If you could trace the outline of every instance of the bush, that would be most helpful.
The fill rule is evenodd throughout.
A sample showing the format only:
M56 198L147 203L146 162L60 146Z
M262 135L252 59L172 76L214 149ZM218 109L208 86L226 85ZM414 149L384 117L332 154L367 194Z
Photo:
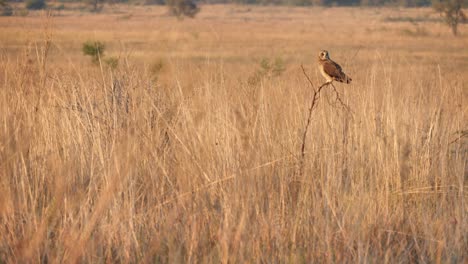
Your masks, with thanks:
M63 4L59 4L61 5L54 6L53 9L58 11L63 10L65 10L65 5Z
M149 71L153 81L157 81L159 76L163 69L165 64L163 60L159 59L160 60L157 60L150 65Z
M91 11L94 12L99 12L101 11L103 7L102 2L103 4L103 0L85 0L85 2L91 6Z
M105 46L102 42L96 41L88 41L84 43L82 47L83 54L91 57L93 62L94 63L98 63L100 58L103 57L105 48Z
M428 36L431 34L425 29L420 27L416 27L416 28L414 31L410 29L406 28L401 30L401 32L404 36L405 35L413 37L423 37Z
M253 75L248 78L248 84L253 85L255 85L259 83L262 79L267 78L277 77L281 75L286 69L284 60L278 57L273 61L267 58L263 58L260 62L260 68L256 71L255 71Z
M118 58L114 57L108 57L110 58L106 58L104 61L109 68L113 70L117 68L119 63L119 62Z
M171 14L176 16L181 17L185 16L193 18L199 11L199 9L196 4L196 3L191 0L167 0L167 4L169 8L169 10Z
M13 15L13 8L9 5L5 4L7 3L1 2L0 3L0 16L9 16Z
M26 8L30 10L37 10L44 9L46 6L45 0L27 0L26 3Z
M19 9L21 10L16 10L14 13L14 15L24 17L28 15L29 13L30 12L26 9Z

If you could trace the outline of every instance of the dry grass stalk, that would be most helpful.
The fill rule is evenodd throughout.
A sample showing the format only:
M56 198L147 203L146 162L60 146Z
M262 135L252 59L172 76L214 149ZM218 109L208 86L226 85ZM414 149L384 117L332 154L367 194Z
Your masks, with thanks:
M0 18L0 238L0 262L177 262L217 263L388 262L466 262L467 201L467 113L467 36L454 37L429 19L417 23L428 32L423 36L401 35L402 30L415 27L409 22L387 22L386 17L426 18L429 9L283 8L269 7L205 6L196 19L179 21L166 15L165 7L114 5L105 7L99 16L66 9L49 21L36 12L24 17ZM357 81L343 90L320 88L312 98L309 84L319 82L313 70L305 78L298 65L321 49L318 43L342 55L361 51L345 66ZM81 52L81 45L88 40L103 41L108 55L120 59L116 68L91 63ZM253 84L247 79L258 70L259 60L281 56L283 74L260 76ZM301 191L293 192L290 180L297 176L299 161L303 170L295 182ZM352 112L346 110L346 99L352 102ZM52 26L37 27L43 20ZM373 23L362 26L362 19ZM320 26L326 19L328 29ZM330 104L318 104L329 98Z

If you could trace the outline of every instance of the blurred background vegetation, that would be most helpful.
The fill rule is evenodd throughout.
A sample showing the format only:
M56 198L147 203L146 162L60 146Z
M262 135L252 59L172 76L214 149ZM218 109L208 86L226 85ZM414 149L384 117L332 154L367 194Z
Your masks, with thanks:
M272 5L287 5L306 6L310 5L321 6L400 6L410 7L427 6L431 6L433 2L461 2L465 7L468 3L468 0L393 0L201 0L197 1L190 1L196 3L210 4L219 3L234 3L249 4ZM175 0L52 0L9 0L0 0L0 3L40 2L54 2L69 3L78 2L89 3L93 5L96 5L100 3L128 3L145 4L149 5L154 4L164 5Z
M91 12L100 12L104 4L118 4L151 5L167 5L170 13L175 16L182 17L189 17L193 18L200 10L199 4L235 4L258 5L275 5L298 6L323 6L327 7L340 6L370 6L377 7L381 6L410 7L419 7L432 6L436 12L438 12L452 30L453 34L457 35L457 24L466 22L466 17L462 10L468 6L468 0L0 0L0 16L4 16L19 15L24 16L28 14L28 10L34 10L47 9L60 10L65 9L65 3L80 4L85 4L87 10ZM15 12L12 6L17 6L22 5L25 9L19 9Z

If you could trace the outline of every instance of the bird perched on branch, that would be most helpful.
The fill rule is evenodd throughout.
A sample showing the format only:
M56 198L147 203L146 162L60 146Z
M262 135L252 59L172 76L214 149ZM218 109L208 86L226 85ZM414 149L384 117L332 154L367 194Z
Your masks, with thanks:
M325 83L332 83L334 80L337 81L350 84L349 83L353 80L343 72L341 66L339 65L335 62L330 59L328 51L324 50L321 50L318 57L319 68L322 75L326 78L327 82Z

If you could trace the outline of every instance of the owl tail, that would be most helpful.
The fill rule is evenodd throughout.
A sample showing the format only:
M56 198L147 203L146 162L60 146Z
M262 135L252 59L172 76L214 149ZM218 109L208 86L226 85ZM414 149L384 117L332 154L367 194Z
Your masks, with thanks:
M349 77L343 73L340 79L336 80L343 83L347 83L347 84L351 83L352 79L352 78Z
M345 76L345 81L347 84L351 83L352 80L353 79L347 76Z

